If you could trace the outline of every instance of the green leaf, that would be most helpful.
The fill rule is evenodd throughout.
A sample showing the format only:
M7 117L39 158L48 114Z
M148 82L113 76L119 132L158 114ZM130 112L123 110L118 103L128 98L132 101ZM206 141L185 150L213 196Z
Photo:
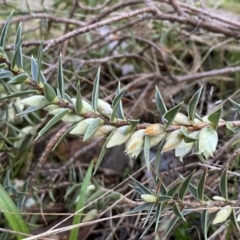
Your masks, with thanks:
M240 105L234 101L230 99L229 99L232 104L235 110L236 109L237 110L240 115Z
M12 10L12 11L8 17L6 22L2 30L0 38L0 47L4 48L5 46L6 39L9 26L14 10Z
M81 112L82 114L83 105L81 93L81 89L80 80L77 85L77 94L76 103L75 110L76 108L76 113L80 114Z
M147 188L145 186L135 179L133 177L129 176L131 179L135 184L140 191L140 194L148 194L152 195L153 193Z
M173 198L170 196L164 195L160 195L158 198L158 202L161 203L171 200Z
M20 24L19 24L16 36L16 38L14 46L14 55L13 60L14 58L14 64L11 66L15 66L16 65L17 67L22 69L23 68L22 53L22 49L21 45L22 41L22 32L21 21Z
M190 173L189 175L184 181L181 187L180 188L179 193L179 197L182 201L184 197L188 188L193 175L195 171L192 171L191 175Z
M38 85L41 83L44 83L45 82L43 76L41 69L42 67L42 59L43 47L43 43L42 41L39 47L38 53L37 64L36 62L37 68L37 76L35 80L36 80Z
M122 98L126 91L127 90L122 90L114 99L112 104L113 110L112 115L111 113L110 121L113 122L116 120L116 113Z
M223 171L220 178L219 189L220 187L221 196L227 200L228 198L228 192L227 183L227 179L228 163L227 165Z
M174 196L178 189L179 188L179 184L177 184L173 186L166 192L168 193L165 193L169 196L174 197Z
M161 155L163 148L164 147L167 135L166 133L163 138L162 139L162 140L159 145L157 151L155 159L155 171L158 175L159 174L161 159Z
M30 231L26 223L22 217L19 211L19 210L14 203L7 192L5 190L1 184L0 185L0 206L1 210L6 218L13 231L19 232L21 233L30 234ZM17 239L23 239L26 238L20 235L16 235Z
M166 129L169 127L174 120L175 117L179 111L183 103L182 101L180 104L179 102L179 104L168 111L166 112L165 113L162 118L165 123L166 127Z
M91 139L92 137L96 132L99 129L100 125L104 122L99 118L97 118L93 120L88 126L84 135L83 141L85 141Z
M58 101L58 99L55 91L51 85L45 82L44 85L44 95L46 99L49 103L54 103Z
M162 116L168 111L163 100L160 92L158 88L157 87L156 85L156 90L155 97L157 108L161 115Z
M204 238L205 240L209 239L207 237L208 228L208 223L207 225L208 221L209 214L207 208L206 210L202 210L201 217L201 224L203 232Z
M112 134L110 134L102 147L101 151L98 158L97 162L94 169L94 173L92 174L95 174L98 168L101 163L104 156L106 152L107 148L107 146L106 148L107 144L111 138L115 131L115 130L110 133Z
M64 133L63 135L62 133L62 135L55 144L53 148L52 149L53 152L59 144L65 137L68 133L69 135L69 133L76 125L77 124L73 124L72 126L67 129Z
M23 111L17 114L16 115L16 116L20 116L26 114L28 114L34 112L43 108L42 106L38 107L32 106Z
M13 77L14 75L13 76L12 72L8 71L9 70L2 69L0 75L0 79L9 78Z
M199 198L201 202L202 201L204 200L204 191L206 178L208 170L207 167L202 174L198 184L197 191L198 200Z
M99 67L96 75L95 78L93 86L92 100L92 104L94 111L97 111L98 103L99 93L99 89L100 73L100 67Z
M60 95L61 98L64 99L65 99L65 94L64 79L63 73L62 60L62 56L60 53L58 65L58 70L57 79L58 87Z
M179 219L180 218L176 216L174 217L169 221L167 229L165 232L165 234L162 240L165 240L167 236L171 231L172 229L175 225Z
M209 114L208 119L212 124L215 129L216 129L219 123L221 115L222 107L221 107L218 109L210 115Z
M234 209L233 209L229 217L230 220L236 229L239 231L239 225L236 218L236 214Z
M24 83L25 82L29 80L30 82L29 76L25 73L21 73L23 74L20 74L12 78L11 79L8 83L9 84L15 85Z
M52 118L38 134L37 138L35 139L37 139L43 135L45 133L54 125L61 120L64 116L64 115L68 113L69 109L64 109Z
M143 224L143 229L147 223L151 218L151 216L154 210L155 206L155 204L152 204L148 210L148 212L145 218L145 220Z
M177 204L175 203L172 209L173 209L174 214L185 222L186 222L186 220L182 214Z
M31 72L33 80L37 81L38 67L37 63L33 56L31 56Z
M188 189L193 196L198 202L199 200L197 190L197 188L192 184L190 184ZM205 195L203 195L203 200L205 201L209 201L209 198Z
M188 117L191 118L189 119L193 121L195 117L196 108L199 101L199 100L203 87L201 87L193 96L189 102L188 107Z
M22 58L21 53L22 55L21 48L21 42L22 44L21 39L14 47L14 53L11 63L11 68L14 69L17 67L19 67L18 64L22 64L21 61L23 60L19 60Z
M181 131L184 136L184 142L189 143L197 141L199 138L194 136L191 135L197 135L196 133L198 132L191 132L189 133L186 127L182 126L181 127L180 129Z
M162 204L161 204L157 206L157 208L155 216L155 222L156 220L155 227L155 233L156 233L159 227L161 214L162 212Z
M149 172L150 166L150 137L146 135L145 134L144 141L144 152L145 162L148 170Z
M131 214L139 212L144 210L150 207L151 205L151 203L145 202L145 203L139 206L138 206L135 208L125 213L127 214Z
M27 90L23 91L15 93L10 94L6 96L1 97L0 100L0 101L3 100L9 99L13 98L27 95L32 94L36 94L37 92L37 90Z
M88 169L82 183L79 195L79 199L76 206L75 213L73 220L73 225L78 224L80 223L83 215L81 214L84 207L86 203L88 190L88 186L89 186L92 174L93 166L93 161L92 161L88 168ZM77 240L78 238L79 228L75 228L71 230L69 239L73 240Z
M123 119L121 120L125 119L123 108L122 104L122 100L120 98L120 101L116 111L116 115L118 119ZM116 93L117 96L121 91L121 85L119 81Z

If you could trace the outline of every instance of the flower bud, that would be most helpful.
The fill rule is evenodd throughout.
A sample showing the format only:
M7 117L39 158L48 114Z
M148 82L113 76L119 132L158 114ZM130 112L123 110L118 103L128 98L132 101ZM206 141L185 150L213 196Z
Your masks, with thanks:
M97 110L103 115L109 118L110 118L113 111L113 110L110 104L101 99L98 99L98 105Z
M159 124L153 124L149 125L145 130L144 133L149 136L157 136L164 133L165 127L163 125Z
M95 120L95 118L88 118L86 119L85 119L79 122L70 132L70 134L80 135L84 135L87 129L89 124Z
M108 148L109 148L120 145L126 142L130 136L131 134L132 127L128 125L127 126L123 126L118 128L113 134L111 138L108 142L106 146Z
M144 129L140 129L133 133L129 140L128 140L126 145L126 149L125 151L127 155L129 155L130 158L136 158L141 152L143 148L144 144Z
M177 113L177 114L174 119L173 124L180 125L192 125L192 123L190 119L185 115L181 113Z
M153 203L157 202L158 199L157 196L150 194L142 194L141 197L142 200L148 203Z
M108 125L102 125L102 127L101 125L95 134L94 134L92 138L95 139L100 139L105 137L109 135L115 128L114 126Z
M183 134L181 133L180 129L174 131L169 134L166 140L166 142L163 148L163 152L164 152L177 148L178 146L181 142L183 138Z

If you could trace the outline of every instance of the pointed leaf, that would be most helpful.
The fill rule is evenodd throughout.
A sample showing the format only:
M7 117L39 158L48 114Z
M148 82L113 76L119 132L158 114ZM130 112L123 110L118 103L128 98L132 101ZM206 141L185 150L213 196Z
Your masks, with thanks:
M208 221L209 214L207 209L206 209L202 211L201 216L201 224L203 232L204 238L206 240L207 240L208 224L207 225Z
M104 156L106 152L107 148L107 146L106 148L107 144L111 138L113 134L115 131L116 130L112 131L112 133L110 134L102 147L101 151L98 158L97 162L94 169L94 173L92 174L95 174L98 168L101 163Z
M180 218L176 216L174 217L169 221L167 230L165 232L165 236L164 234L163 240L165 240L168 235L171 231L172 229L175 225L179 219Z
M98 102L99 94L99 89L100 73L100 67L99 67L96 75L95 78L93 86L92 100L92 104L94 111L97 111Z
M200 201L203 201L204 193L205 183L208 170L207 167L202 174L198 184L197 191L198 199L200 199Z
M125 119L123 108L122 104L122 100L120 98L120 101L116 111L116 115L118 119L123 119L121 120ZM116 93L117 96L121 91L121 85L119 81Z
M184 197L188 188L193 175L195 171L192 171L191 175L190 173L189 175L184 181L179 191L179 197L182 201Z
M81 209L83 209L86 204L88 192L88 186L89 186L92 175L93 165L93 161L92 161L88 168L88 169L82 183L81 188L79 194L79 199L76 206L75 212L79 214L75 214L73 220L72 225L77 224L80 222L83 215ZM75 240L79 238L78 237L79 228L76 228L71 230L69 239Z
M201 87L193 96L189 102L188 107L188 117L191 118L189 119L193 121L195 117L196 108L198 104L199 100L203 87Z
M147 188L145 186L135 179L133 177L129 176L131 179L139 189L141 192L141 194L148 194L152 195L153 193Z
M175 184L177 185L172 186L167 192L166 194L171 197L174 197L175 193L176 193L179 187L179 184Z
M199 200L197 190L197 188L192 184L190 184L188 189L189 191L198 202ZM205 195L203 195L203 200L205 201L209 201L209 198Z
M172 209L173 209L174 214L185 222L186 222L186 220L182 214L177 204L175 203Z
M11 63L11 68L14 69L17 67L17 68L19 67L18 64L22 64L21 60L22 56L21 46L22 42L21 39L14 47L14 53ZM20 62L17 62L18 61Z
M167 135L166 133L163 138L162 139L162 140L159 145L157 151L155 159L155 171L158 175L159 174L160 168L161 159L161 155L163 148L164 147Z
M230 99L229 99L232 104L235 110L236 109L237 110L240 115L240 105L234 101Z
M236 229L239 231L239 225L237 221L236 216L235 209L233 209L229 217L230 220Z
M57 80L59 92L62 99L65 99L65 94L64 79L63 73L62 62L62 56L61 53L59 57L58 68Z
M155 233L156 233L159 227L161 214L162 212L162 204L161 204L157 206L156 214L155 215L155 220L156 218L155 222L156 220L155 227Z
M4 26L1 33L0 40L0 47L4 48L5 46L6 39L9 26L14 10L12 10L12 11L8 17Z
M16 116L20 116L26 114L28 114L34 112L43 108L42 106L38 107L32 106L23 111L17 114Z
M117 110L122 98L126 91L127 90L123 90L117 95L116 96L113 101L112 105L113 109L113 111L111 115L110 120L112 122L114 122L116 118L116 114Z
M44 83L44 95L46 99L49 103L54 103L58 102L58 98L55 91L51 85L47 83Z
M104 122L99 118L97 118L89 124L86 131L84 135L83 141L85 141L91 139L98 129L99 129L100 125Z
M138 206L135 208L125 213L129 215L130 214L136 213L144 210L150 207L151 205L151 203L145 202L145 203L139 206Z
M77 125L75 124L72 125L72 126L67 129L64 133L58 140L55 144L51 151L54 151L59 144L65 137L66 136L67 136L72 129Z
M155 204L152 204L148 210L148 212L145 218L145 220L143 224L143 226L144 228L147 223L151 218L151 216L154 210L155 206Z
M76 105L75 107L76 113L80 114L82 112L83 106L81 93L81 89L80 80L77 85L77 92Z
M1 97L0 100L0 101L2 100L9 99L13 98L27 95L32 94L36 94L37 92L37 90L27 90L23 91L15 93L10 94L6 96Z
M30 231L26 223L22 217L20 212L19 210L14 203L9 195L1 184L0 185L0 202L1 210L7 220L13 231L21 233L29 234L31 232ZM17 239L23 239L26 238L21 235L16 235Z
M199 138L197 137L197 133L196 131L194 132L189 133L186 127L182 126L181 127L180 129L181 131L184 136L184 142L189 143L197 141Z
M43 134L47 132L51 127L61 120L64 116L64 115L68 113L69 109L65 109L59 113L52 118L38 134L37 138L36 139L40 138Z
M144 141L144 152L145 162L148 170L149 172L150 166L150 137L146 135L145 134Z
M170 196L164 195L160 195L158 198L158 202L162 203L168 201L172 199L172 197Z
M139 119L131 119L127 120L130 122L131 127L131 131L134 132L136 128L136 127L138 124L139 123Z
M43 47L43 43L42 41L39 47L38 54L37 63L35 62L36 63L37 71L37 76L35 80L36 80L38 85L41 83L44 83L45 82L43 78L43 75L41 71L42 67L42 59Z
M15 45L15 46L19 45L17 44L20 43L20 47L18 48L18 53L16 57L16 65L20 68L22 69L23 68L22 53L22 49L21 45L22 39L22 32L21 21L20 24L19 24L16 36ZM17 50L17 49L14 49L15 53Z
M163 100L160 92L158 88L156 87L155 99L156 101L157 108L161 115L162 116L168 111Z
M31 72L33 80L37 81L38 67L37 63L33 56L31 56Z
M219 123L221 115L222 107L221 107L218 109L210 115L209 114L208 119L212 124L215 129L216 129Z
M8 83L9 84L15 85L24 83L29 82L30 82L29 76L25 73L21 73L23 74L20 74L12 78L11 79Z
M166 126L166 130L169 127L174 120L175 117L179 111L183 103L182 101L181 103L180 103L176 106L171 109L164 114L162 118Z
M228 192L227 183L227 179L228 163L227 165L223 171L220 178L219 189L220 187L221 196L225 198L226 199L228 199Z

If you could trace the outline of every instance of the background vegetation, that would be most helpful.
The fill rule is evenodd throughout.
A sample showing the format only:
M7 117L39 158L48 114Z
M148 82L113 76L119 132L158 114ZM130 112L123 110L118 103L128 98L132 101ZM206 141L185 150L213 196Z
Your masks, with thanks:
M13 59L15 37L20 21L22 25L22 49L24 70L31 74L31 56L38 59L40 43L43 42L42 59L42 70L47 81L52 87L57 87L59 55L61 54L65 84L65 91L71 96L77 96L77 83L81 80L82 96L91 101L93 84L99 65L101 69L99 97L110 103L114 99L118 83L127 91L122 100L125 114L128 119L140 119L140 123L159 123L161 119L156 106L155 87L159 89L166 105L170 109L184 100L182 112L187 113L187 104L197 90L203 85L203 90L197 109L198 115L206 116L222 105L222 119L232 121L239 119L237 112L232 110L232 105L227 98L239 103L239 75L240 69L239 54L240 4L236 1L179 1L173 0L165 1L135 0L123 1L111 0L99 1L95 0L77 1L11 1L1 1L0 27L3 27L10 13L14 9L13 17L9 26L7 41L5 49L9 59ZM95 175L91 176L92 168L91 161L95 164L105 141L94 140L83 142L82 138L69 135L51 152L58 139L65 133L69 126L65 122L60 122L34 141L41 129L48 123L52 116L44 109L27 115L17 115L26 107L20 102L21 96L0 102L0 112L1 146L0 159L1 183L22 214L34 237L28 239L36 239L38 234L44 234L51 239L139 239L145 230L141 223L147 213L125 214L130 209L140 205L140 197L129 185L134 181L129 178L129 174L151 190L155 190L157 186L153 179L154 171L147 171L143 154L134 160L125 155L123 146L109 149ZM174 152L163 153L160 168L162 182L169 188L181 180L180 174L186 178L195 169L192 182L197 184L202 173L208 169L205 185L205 193L209 198L220 195L219 183L224 167L229 163L228 182L228 197L237 201L239 197L239 168L238 164L239 142L238 128L233 136L225 129L220 128L217 151L203 164L195 154L189 154L182 163L175 157ZM166 239L202 239L203 235L199 213L197 211L186 217L187 222L179 221L169 233ZM232 224L210 225L207 239L237 239L239 234ZM32 90L32 86L18 85L11 86L7 84L7 78L1 71L0 94L1 99L14 92ZM142 239L160 239L166 235L167 226L162 222L155 234L154 227L148 229ZM15 235L11 233L7 216L1 213L1 239L9 239ZM79 223L79 232L70 231L71 225ZM157 149L153 148L150 153L151 158L155 157ZM191 199L192 195L187 192L186 199ZM80 210L73 220L73 213Z

